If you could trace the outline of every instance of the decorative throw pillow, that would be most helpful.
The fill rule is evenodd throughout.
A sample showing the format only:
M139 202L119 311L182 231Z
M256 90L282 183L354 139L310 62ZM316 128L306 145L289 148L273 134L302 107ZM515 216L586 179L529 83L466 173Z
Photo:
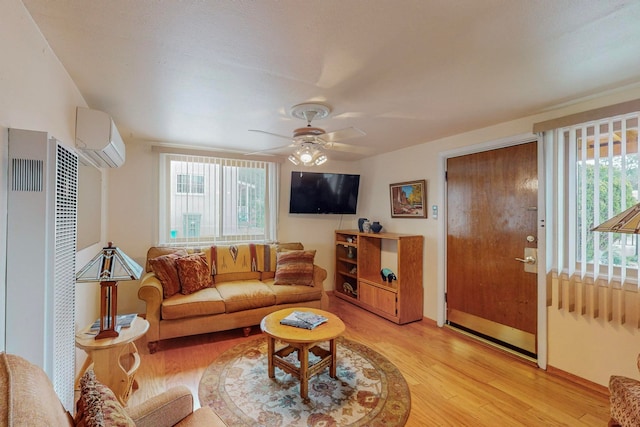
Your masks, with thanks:
M300 285L313 286L313 277L315 250L283 251L277 254L277 261L274 285Z
M181 291L181 287L177 267L176 260L182 256L186 256L187 255L186 251L181 251L174 253L161 256L149 260L150 265L154 274L158 277L163 287L163 293L165 299Z
M204 254L198 253L181 257L176 260L181 287L181 293L187 295L195 292L201 289L213 286L212 276Z
M94 371L90 369L85 372L80 381L80 390L81 394L77 404L77 409L75 419L76 426L85 427L135 426L134 422L129 416L120 404L112 391L107 387L96 379Z
M173 254L186 255L192 251L182 247L160 246L155 246L149 248L147 252L145 267L145 272L151 272L152 270L151 266L149 261L163 255Z

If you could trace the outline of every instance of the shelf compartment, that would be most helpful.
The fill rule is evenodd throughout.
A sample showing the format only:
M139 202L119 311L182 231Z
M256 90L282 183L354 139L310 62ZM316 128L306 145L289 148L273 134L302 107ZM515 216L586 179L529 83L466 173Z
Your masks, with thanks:
M335 230L335 295L398 324L402 324L421 320L423 316L423 262L424 236L394 233L364 233L357 230ZM394 272L398 279L391 282L384 281L380 273L383 267L388 268ZM346 282L357 291L357 295L348 295L341 286ZM351 258L346 256L349 250L354 251ZM352 273L353 266L358 268Z

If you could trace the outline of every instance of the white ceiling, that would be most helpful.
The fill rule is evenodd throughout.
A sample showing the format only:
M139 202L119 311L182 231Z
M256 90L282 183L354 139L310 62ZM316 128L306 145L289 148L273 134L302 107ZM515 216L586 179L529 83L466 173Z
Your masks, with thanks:
M329 117L313 123L329 132L352 126L367 132L365 137L348 140L349 152L330 152L330 158L349 160L417 144L536 113L610 89L640 82L640 1L586 0L261 0L212 1L192 0L24 0L26 7L90 106L111 114L124 140L136 139L247 152L287 145L287 140L247 130L256 129L287 135L306 122L289 116L291 106L306 101L324 102L333 109Z

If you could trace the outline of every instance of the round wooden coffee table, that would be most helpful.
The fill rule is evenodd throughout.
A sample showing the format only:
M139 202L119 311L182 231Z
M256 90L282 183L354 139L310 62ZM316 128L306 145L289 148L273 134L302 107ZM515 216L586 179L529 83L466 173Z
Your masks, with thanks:
M300 383L300 396L304 399L308 399L308 381L310 377L329 367L331 377L336 379L336 344L335 339L344 332L345 326L341 319L331 313L319 309L307 308L287 308L272 313L263 318L260 325L263 332L267 335L268 351L268 374L270 378L275 378L275 366L299 379ZM315 313L326 317L328 321L311 330L280 324L280 320L294 311L306 311ZM297 350L298 354L299 367L287 361L285 357ZM321 359L309 367L309 351ZM330 350L328 351L315 344L328 341ZM286 346L276 350L276 340L283 342Z

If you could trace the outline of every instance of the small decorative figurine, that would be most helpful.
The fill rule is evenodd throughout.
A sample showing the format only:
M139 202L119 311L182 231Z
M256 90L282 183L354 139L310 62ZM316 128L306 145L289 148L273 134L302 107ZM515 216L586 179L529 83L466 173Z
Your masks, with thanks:
M381 276L384 282L388 281L391 284L392 280L397 280L397 278L393 271L387 268L383 268L381 271Z

